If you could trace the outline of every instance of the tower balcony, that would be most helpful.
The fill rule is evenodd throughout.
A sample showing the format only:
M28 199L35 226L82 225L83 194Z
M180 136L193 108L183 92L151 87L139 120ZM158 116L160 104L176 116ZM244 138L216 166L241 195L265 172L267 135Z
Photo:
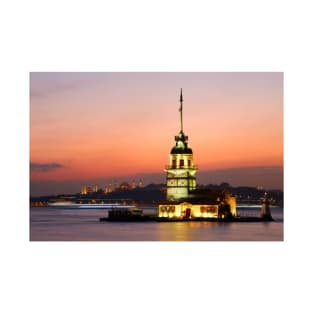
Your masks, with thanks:
M178 166L165 165L165 169L168 170L177 169L181 169L196 170L198 169L198 166L196 165L190 166L186 165Z

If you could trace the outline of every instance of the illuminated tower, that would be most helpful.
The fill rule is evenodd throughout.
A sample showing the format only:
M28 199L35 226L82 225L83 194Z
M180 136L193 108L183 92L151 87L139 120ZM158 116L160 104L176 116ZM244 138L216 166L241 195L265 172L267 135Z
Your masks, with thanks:
M197 169L193 161L193 154L192 149L188 147L188 136L185 135L183 131L183 101L182 90L181 88L180 101L180 130L179 134L175 138L176 144L171 150L169 157L169 166L167 166L165 170L167 174L167 200L177 200L189 197L188 196L190 191L196 188L196 173Z
M82 195L86 195L87 193L87 189L86 185L83 185L81 189L81 193Z
M271 220L273 219L271 215L271 211L269 205L269 201L267 196L267 192L265 192L264 195L264 197L262 201L261 212L261 218L265 219L266 220Z

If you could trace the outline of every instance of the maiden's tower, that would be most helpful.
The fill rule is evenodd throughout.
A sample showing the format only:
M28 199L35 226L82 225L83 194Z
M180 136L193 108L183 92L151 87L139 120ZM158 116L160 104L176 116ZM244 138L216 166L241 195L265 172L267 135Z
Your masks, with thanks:
M234 196L230 195L227 190L217 189L196 189L196 176L197 168L194 163L193 155L193 151L188 145L188 136L184 133L183 126L183 96L181 88L180 99L180 131L175 137L175 144L171 150L169 156L169 165L165 167L166 177L166 190L167 200L158 205L158 217L164 219L221 219L226 219L236 216L236 201Z
M183 97L181 89L180 102L180 130L179 134L175 138L175 144L170 153L169 158L169 164L165 170L167 174L167 200L171 201L177 200L188 197L190 192L196 188L196 173L197 169L195 165L194 165L192 148L188 147L188 136L184 134L183 129Z

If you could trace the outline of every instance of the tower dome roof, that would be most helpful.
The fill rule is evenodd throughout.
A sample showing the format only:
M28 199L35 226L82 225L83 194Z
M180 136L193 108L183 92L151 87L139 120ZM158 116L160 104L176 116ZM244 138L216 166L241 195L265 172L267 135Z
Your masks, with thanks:
M182 148L181 148L174 146L171 150L170 154L191 154L193 153L191 148L186 147Z

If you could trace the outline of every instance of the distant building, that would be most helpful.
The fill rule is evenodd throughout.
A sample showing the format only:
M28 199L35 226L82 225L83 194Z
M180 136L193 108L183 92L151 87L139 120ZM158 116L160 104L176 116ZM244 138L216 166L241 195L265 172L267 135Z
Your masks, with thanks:
M94 186L89 186L83 185L81 189L81 194L84 195L90 194L98 192L98 185Z
M122 190L128 190L132 189L131 185L130 185L126 182L124 182L120 184L119 189Z
M112 191L114 191L118 189L118 185L117 182L114 182L112 186Z
M86 192L87 190L87 194L90 194L94 192L94 188L91 186L87 186L86 190L87 188Z
M105 194L113 192L112 184L110 184L104 188L104 192Z
M107 194L113 192L117 190L129 190L137 188L137 184L136 184L135 180L132 180L132 183L130 184L127 182L122 182L119 186L117 182L111 183L104 187L104 193ZM138 186L142 186L142 182L143 181L139 182Z
M197 168L194 164L192 149L188 145L188 138L183 131L183 96L181 89L180 100L180 132L175 138L175 146L170 150L169 161L169 165L165 167L166 177L166 190L167 200L158 204L158 217L165 218L191 219L194 218L218 218L222 219L236 215L236 199L225 188L217 189L196 189L196 176Z
M87 193L87 186L85 185L83 185L81 189L81 193L82 195L86 195Z

